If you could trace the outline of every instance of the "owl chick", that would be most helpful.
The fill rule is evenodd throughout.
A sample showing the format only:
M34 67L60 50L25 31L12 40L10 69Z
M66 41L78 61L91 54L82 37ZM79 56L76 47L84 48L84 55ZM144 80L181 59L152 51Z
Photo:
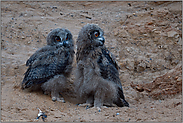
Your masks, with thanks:
M118 71L119 67L116 62L114 57L110 51L106 48L104 44L105 40L103 36L104 34L103 30L101 28L94 24L88 24L83 27L79 33L76 44L77 44L77 49L76 58L77 64L75 82L74 81L76 92L78 92L78 96L82 103L85 103L93 105L98 108L103 107L104 104L108 104L111 106L114 104L120 107L126 106L129 107L129 105L124 96L122 86L119 77L119 73Z
M57 28L57 29L52 30L48 35L46 39L47 41L47 45L43 47L38 50L27 60L26 65L28 68L24 75L25 75L23 80L22 83L22 89L26 89L30 91L41 89L46 93L51 91L51 96L53 101L63 101L65 100L61 99L59 93L63 91L64 91L67 79L69 77L72 70L72 66L74 54L74 48L72 36L71 32L69 30L61 28Z

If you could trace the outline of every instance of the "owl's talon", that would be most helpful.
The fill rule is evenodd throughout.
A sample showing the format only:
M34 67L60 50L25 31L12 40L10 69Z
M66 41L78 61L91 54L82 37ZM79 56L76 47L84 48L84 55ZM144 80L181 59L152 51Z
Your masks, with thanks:
M101 107L92 107L88 109L94 110L92 109L96 110L96 108L98 112L101 112Z
M65 102L64 98L57 98L57 101L64 103L65 103Z
M78 104L78 106L85 107L91 107L91 104L87 103L82 103L84 104Z
M52 97L52 101L54 102L58 99L56 97Z
M97 107L98 112L101 112L101 108L99 107Z
M52 97L52 100L53 102L58 101L64 103L65 103L65 102L64 98Z

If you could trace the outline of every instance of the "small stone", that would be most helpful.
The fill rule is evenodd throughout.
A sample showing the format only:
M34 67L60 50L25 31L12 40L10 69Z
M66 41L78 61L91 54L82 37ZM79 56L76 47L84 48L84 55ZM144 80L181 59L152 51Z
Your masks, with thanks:
M148 25L152 25L153 23L154 22L149 22Z
M15 66L14 69L18 69L19 67L20 66Z
M136 90L140 92L143 92L144 90L142 87L136 86Z
M52 9L57 9L57 6L53 6Z
M178 78L178 76L176 76L175 79L176 81Z
M105 116L109 116L109 114L105 114Z
M168 45L164 45L164 49L167 49L168 47Z
M18 29L22 29L22 27L20 26L18 26Z
M154 10L155 9L151 7L150 10Z
M175 31L169 31L168 33L167 31L168 37L173 37L178 33Z
M175 38L179 38L179 35L176 35Z
M140 121L141 119L142 118L137 118L136 122L137 121Z
M135 24L136 26L140 27L141 25L142 24L137 24L139 23Z
M162 32L160 31L154 31L154 33L159 34Z
M137 71L140 72L144 71L146 67L146 64L145 63L141 63L137 65Z
M178 77L177 82L182 81L182 78L180 77Z

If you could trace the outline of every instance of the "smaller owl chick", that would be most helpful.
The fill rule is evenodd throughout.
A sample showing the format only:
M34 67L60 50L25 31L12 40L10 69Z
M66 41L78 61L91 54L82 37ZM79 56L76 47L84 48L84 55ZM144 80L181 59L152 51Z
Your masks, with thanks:
M83 27L79 33L76 44L77 44L77 49L76 58L77 64L75 82L74 81L76 92L78 93L78 97L80 101L80 102L85 103L85 102L89 104L94 105L94 107L100 108L101 107L105 104L112 106L114 104L120 107L126 106L128 107L129 105L124 96L122 86L119 78L119 74L118 70L119 68L112 53L104 46L105 40L103 36L104 34L103 30L98 26L94 24L88 24Z
M22 89L26 89L30 91L42 89L45 93L51 92L51 96L53 101L63 101L64 103L64 100L60 98L60 92L64 91L68 77L69 77L72 70L72 66L74 54L74 48L72 36L71 32L69 30L61 28L57 28L57 29L52 30L48 35L46 39L47 41L47 45L43 47L38 50L27 60L26 65L28 68L24 75L25 75L23 80L22 83Z

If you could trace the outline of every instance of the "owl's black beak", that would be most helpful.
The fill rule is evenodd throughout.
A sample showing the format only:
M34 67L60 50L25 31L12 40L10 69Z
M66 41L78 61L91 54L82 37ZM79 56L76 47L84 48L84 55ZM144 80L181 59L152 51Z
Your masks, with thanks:
M68 47L69 46L68 41L63 41L63 45L64 47Z
M104 45L105 41L105 38L103 37L99 37L98 40L99 40L99 44L100 46Z

